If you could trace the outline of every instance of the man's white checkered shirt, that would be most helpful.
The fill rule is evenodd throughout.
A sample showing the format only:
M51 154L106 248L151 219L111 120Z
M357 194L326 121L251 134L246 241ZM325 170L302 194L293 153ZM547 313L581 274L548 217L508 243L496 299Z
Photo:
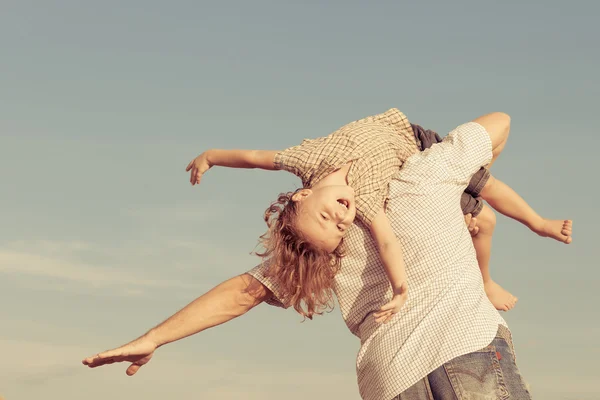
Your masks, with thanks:
M486 296L471 237L465 225L460 205L460 198L472 175L491 160L491 140L482 125L472 122L460 126L450 133L443 142L409 158L390 183L389 196L386 213L403 248L409 282L409 298L403 309L387 324L377 324L372 314L391 298L391 289L369 230L358 221L348 231L346 237L346 254L342 259L342 267L335 280L334 288L346 326L362 341L356 363L359 391L364 400L387 400L395 397L442 364L458 356L478 350L488 345L496 335L499 324L507 325ZM283 306L278 299L279 289L276 283L262 276L267 265L260 265L248 272L273 292L268 304Z

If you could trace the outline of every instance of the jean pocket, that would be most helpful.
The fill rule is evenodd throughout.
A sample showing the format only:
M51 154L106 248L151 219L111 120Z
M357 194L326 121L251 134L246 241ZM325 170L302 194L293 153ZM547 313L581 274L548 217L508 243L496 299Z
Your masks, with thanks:
M504 400L509 398L509 393L506 387L496 348L493 344L481 350L458 357L445 364L444 367L451 384L459 400Z

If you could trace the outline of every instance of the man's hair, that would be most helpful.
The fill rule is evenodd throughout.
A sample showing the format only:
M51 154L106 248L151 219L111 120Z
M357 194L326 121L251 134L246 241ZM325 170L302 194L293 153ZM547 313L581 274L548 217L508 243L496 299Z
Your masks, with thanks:
M332 289L334 276L339 270L341 264L342 250L342 242L332 254L311 244L297 228L296 223L299 216L299 205L291 199L296 192L280 193L277 200L270 205L265 212L264 218L269 230L260 237L260 242L264 248L264 252L256 252L257 255L263 257L269 266L266 275L275 280L284 298L282 300L285 306L292 306L300 314L306 318L312 319L313 314L321 315L324 311L333 309L333 300Z

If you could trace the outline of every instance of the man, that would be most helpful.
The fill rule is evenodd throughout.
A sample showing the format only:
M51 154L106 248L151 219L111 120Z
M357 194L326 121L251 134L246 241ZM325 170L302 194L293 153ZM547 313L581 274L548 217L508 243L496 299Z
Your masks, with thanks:
M358 223L352 226L345 237L346 251L334 288L344 319L350 331L362 340L357 360L358 383L361 396L367 400L398 399L447 399L502 398L531 399L517 368L509 329L486 296L473 245L460 208L460 198L471 178L482 166L492 163L504 146L510 129L510 119L506 114L492 113L454 129L442 143L409 158L391 182L386 212L402 245L410 284L409 299L404 308L384 325L375 320L387 316L377 313L383 301L391 296L388 280L381 265L375 245L367 228ZM93 367L116 362L131 362L126 374L133 375L149 361L158 347L228 321L245 313L262 302L280 306L282 295L276 283L265 277L267 265L263 264L245 274L222 283L141 337L123 346L83 360L83 364Z

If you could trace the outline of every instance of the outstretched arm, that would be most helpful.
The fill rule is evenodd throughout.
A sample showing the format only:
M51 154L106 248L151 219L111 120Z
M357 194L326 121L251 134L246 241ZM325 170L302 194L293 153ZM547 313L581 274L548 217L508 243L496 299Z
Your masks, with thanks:
M275 170L277 169L274 163L274 158L278 151L260 150L228 150L212 149L203 153L190 162L186 168L186 171L191 171L190 179L191 185L199 184L202 176L205 172L213 166L220 166L234 168L242 168L251 169L258 168L268 170Z
M132 363L125 373L132 375L151 359L155 350L164 345L181 339L226 322L244 314L267 298L271 293L264 285L248 274L244 274L227 280L192 302L162 323L140 337L125 345L84 359L83 364L92 368L117 362L127 362Z
M383 306L380 311L374 314L377 322L386 322L390 320L394 314L398 312L407 300L407 291L408 289L406 272L402 249L400 244L383 209L382 209L373 220L371 224L371 233L375 240L385 271L393 290L393 296L392 300Z

